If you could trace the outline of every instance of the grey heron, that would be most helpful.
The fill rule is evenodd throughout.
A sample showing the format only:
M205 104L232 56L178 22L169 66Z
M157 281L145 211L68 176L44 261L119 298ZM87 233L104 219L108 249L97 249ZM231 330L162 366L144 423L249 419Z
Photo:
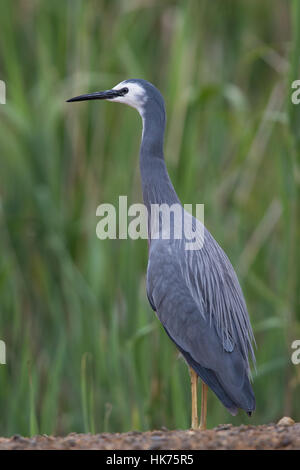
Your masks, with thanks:
M149 253L146 286L147 294L151 307L155 311L167 334L177 347L189 366L191 379L192 413L192 429L198 428L197 393L198 376L202 381L202 395L200 429L206 429L207 395L207 387L210 387L222 403L232 415L236 415L239 409L244 409L250 417L255 408L255 399L250 380L249 355L255 363L253 347L255 341L242 291L235 272L227 256L207 229L203 225L203 240L198 249L186 250L185 237L148 237ZM144 204L151 213L151 206L164 204L170 207L176 204L181 206L184 215L186 215L170 179L165 163L163 148L166 116L164 100L158 89L150 83L141 79L129 79L121 82L110 90L81 95L68 100L68 102L103 99L126 104L137 109L143 120L143 131L140 152L140 169ZM192 217L192 225L198 238L196 219Z

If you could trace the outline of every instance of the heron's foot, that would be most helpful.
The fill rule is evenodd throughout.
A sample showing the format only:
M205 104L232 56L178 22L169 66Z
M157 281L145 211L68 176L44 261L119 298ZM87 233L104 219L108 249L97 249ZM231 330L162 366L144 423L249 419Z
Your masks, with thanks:
M191 425L191 429L194 430L198 429L198 417L196 416L197 417L193 417L192 423Z

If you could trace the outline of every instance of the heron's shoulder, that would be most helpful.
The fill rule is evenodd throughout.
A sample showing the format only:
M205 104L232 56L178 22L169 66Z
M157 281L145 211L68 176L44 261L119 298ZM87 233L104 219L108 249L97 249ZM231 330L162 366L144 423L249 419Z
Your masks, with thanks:
M169 238L163 238L161 237L151 240L149 254L150 257L159 261L162 259L169 258L175 262L209 262L213 264L216 261L223 260L223 264L231 267L230 261L220 246L210 233L201 222L197 221L195 226L194 223L195 218L191 217L193 225L186 229L186 230L182 237L178 238L173 237Z

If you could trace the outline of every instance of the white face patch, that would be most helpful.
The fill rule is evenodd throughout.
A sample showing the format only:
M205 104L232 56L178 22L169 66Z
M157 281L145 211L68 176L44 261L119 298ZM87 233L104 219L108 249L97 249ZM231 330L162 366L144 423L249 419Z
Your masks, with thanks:
M117 90L121 89L125 87L128 88L128 92L123 96L111 99L108 101L118 102L126 104L138 110L141 116L143 116L144 106L147 100L146 93L143 87L136 83L129 82L123 81L116 85L112 90Z

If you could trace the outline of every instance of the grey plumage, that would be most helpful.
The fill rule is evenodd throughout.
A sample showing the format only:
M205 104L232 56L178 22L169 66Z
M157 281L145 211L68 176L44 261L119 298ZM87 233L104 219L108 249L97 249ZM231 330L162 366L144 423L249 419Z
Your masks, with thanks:
M250 414L255 408L255 399L250 382L249 354L255 360L252 344L254 340L245 302L236 274L227 256L209 232L191 216L187 214L181 206L182 215L187 217L196 233L196 240L203 248L189 251L185 249L186 235L179 239L175 237L175 220L171 228L171 235L167 240L162 237L162 228L158 226L159 239L149 236L149 258L147 272L147 297L168 335L180 351L187 362L207 385L211 388L227 409L234 415L240 407ZM170 207L180 202L169 177L164 160L163 150L165 123L165 110L163 97L153 85L144 80L125 80L111 90L77 97L68 101L81 101L87 99L107 99L126 103L138 109L143 119L143 132L140 153L140 167L144 202L150 215L152 204L165 204ZM149 232L151 235L151 217L149 217Z
M149 259L147 273L147 294L150 302L168 335L177 346L188 363L215 393L224 405L234 415L239 407L250 413L255 409L255 399L249 379L250 373L248 358L249 352L255 362L252 344L254 339L243 295L235 272L228 258L208 230L204 229L204 244L201 250L189 251L185 250L185 238L164 240L160 239L150 240L149 249ZM165 121L164 101L160 93L150 84L142 82L147 91L147 100L143 117L144 127L140 153L140 164L144 202L150 211L151 204L165 204L171 205L180 201L168 176L163 156L163 144Z

